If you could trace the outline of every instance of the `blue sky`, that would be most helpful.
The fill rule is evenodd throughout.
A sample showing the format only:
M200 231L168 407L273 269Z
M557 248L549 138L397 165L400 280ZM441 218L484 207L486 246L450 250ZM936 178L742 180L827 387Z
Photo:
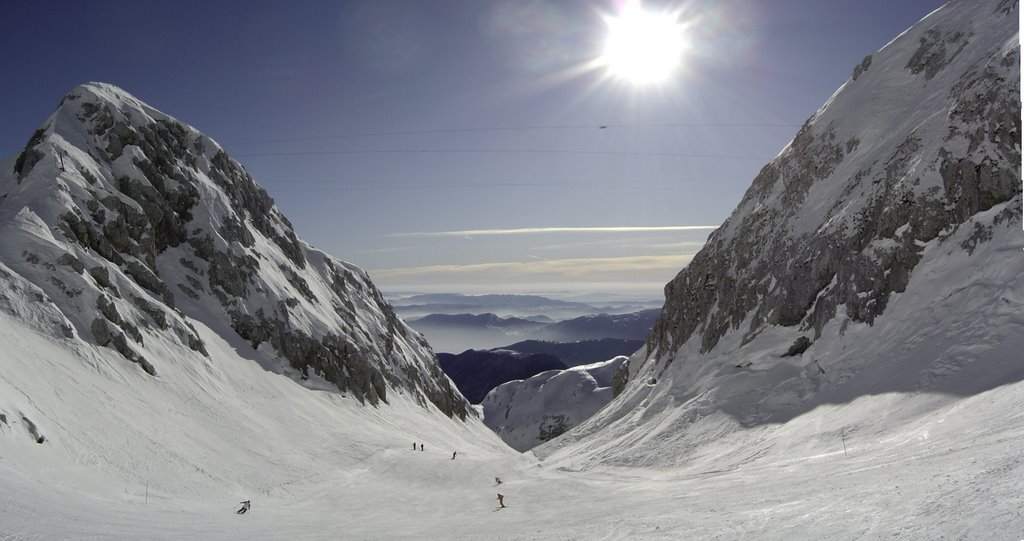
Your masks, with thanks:
M607 27L601 17L613 14L621 0L421 0L322 2L100 2L8 2L0 19L0 57L6 73L0 84L0 155L15 155L70 88L84 81L110 82L208 134L227 148L271 194L304 239L334 255L366 268L382 288L470 292L561 292L610 291L653 298L698 249L710 230L728 216L761 166L787 143L801 124L849 77L854 66L942 3L932 0L717 0L645 3L648 9L681 11L691 44L680 69L664 84L642 87L608 77L603 70L584 67L599 55Z

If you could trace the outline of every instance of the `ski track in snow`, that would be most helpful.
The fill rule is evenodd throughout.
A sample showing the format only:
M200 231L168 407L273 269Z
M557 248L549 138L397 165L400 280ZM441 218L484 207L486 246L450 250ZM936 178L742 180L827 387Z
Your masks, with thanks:
M822 406L785 424L736 429L720 438L701 442L701 454L680 467L616 467L575 463L572 454L557 454L544 461L506 448L476 420L465 424L430 413L396 395L389 406L366 408L332 393L310 391L231 354L230 346L201 329L215 359L212 376L196 366L163 375L167 383L127 376L129 383L109 378L108 368L93 369L53 338L33 332L5 314L0 316L6 368L0 376L0 404L10 423L0 428L0 539L14 539L767 539L936 538L947 535L975 538L1015 538L1024 528L1019 505L1024 467L1024 383L1012 383L966 398L927 393L863 396L847 404ZM869 419L881 411L890 412L882 427L847 433L845 454L839 429L851 419ZM12 414L17 403L49 439L35 445ZM14 388L39 386L43 378L56 392L24 402ZM61 420L40 415L55 403L76 404L75 414ZM172 381L202 375L215 394ZM236 516L237 502L250 498L251 512ZM425 443L425 452L410 450L413 440ZM496 511L499 490L508 508ZM138 407L125 414L116 403ZM195 427L217 428L197 435ZM112 352L106 366L118 366ZM249 393L224 392L236 387Z
M418 539L850 539L909 538L1024 539L1024 379L1019 358L1024 346L1024 273L1019 222L996 227L971 255L958 248L971 232L967 226L925 246L910 283L873 325L828 326L807 359L778 357L794 339L786 329L770 328L745 345L734 332L700 363L675 362L669 370L636 378L612 404L568 434L527 454L513 452L477 418L458 422L392 388L386 405L371 408L317 380L304 387L268 353L250 348L210 312L215 304L183 303L211 356L183 358L177 339L145 329L146 351L160 373L154 378L116 352L60 333L70 327L66 314L34 283L20 243L32 241L54 259L67 247L47 226L64 205L43 206L38 213L9 201L0 208L0 223L10 235L0 238L0 333L0 470L0 540L101 539ZM880 134L912 95L874 86L855 104L833 96L823 118L884 119L884 124L848 127ZM846 207L830 223L818 224L841 185L814 185L796 233L845 225L856 208ZM878 55L864 82L892 70L890 84L900 88L910 77L901 65L882 63L893 51ZM1020 197L974 216L973 223L989 225L1002 208L1021 208ZM36 165L38 177L59 178L53 153ZM890 151L864 136L858 155ZM281 292L289 288L286 275L272 271L268 279ZM861 106L883 92L897 96L896 101L877 100L871 112ZM929 100L944 99L945 89L935 86L920 94ZM25 199L53 186L41 183L22 188ZM303 324L313 331L327 324L313 312ZM311 267L324 263L321 252L305 249ZM69 164L89 163L86 155L68 151ZM926 143L945 136L944 130L919 134ZM247 515L234 514L242 500L253 501ZM41 445L30 435L32 426L47 439ZM76 313L93 316L93 304L82 305ZM374 329L375 322L355 320L354 327ZM177 279L172 267L164 266L163 277ZM499 490L508 508L496 507ZM170 250L161 261L178 261Z

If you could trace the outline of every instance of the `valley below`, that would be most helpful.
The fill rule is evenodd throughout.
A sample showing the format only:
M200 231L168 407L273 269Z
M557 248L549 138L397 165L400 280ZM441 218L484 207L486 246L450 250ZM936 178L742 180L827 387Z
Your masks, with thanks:
M893 393L863 397L847 404L823 406L783 424L744 428L720 412L700 421L720 428L720 438L689 442L696 451L682 466L667 468L643 464L601 465L599 454L629 451L596 446L591 450L545 447L524 455L510 450L478 424L441 421L398 396L391 404L364 413L329 392L306 396L287 391L284 378L239 365L226 368L241 375L236 399L224 404L172 384L140 386L128 399L148 398L133 424L139 431L107 456L82 454L73 462L25 437L6 443L0 463L0 533L6 539L556 539L761 539L938 538L953 532L965 538L991 538L990 533L1022 531L1024 520L1017 499L1018 481L1024 473L1024 384L1017 382L963 399L941 394ZM192 426L220 427L203 445L158 451L143 434L173 443ZM13 340L5 323L4 338L27 349L14 351L28 363L42 363L53 347L31 334ZM81 418L64 422L87 422L99 432L105 421L92 417L111 404L108 398ZM189 412L190 423L159 423L157 417L180 410ZM273 398L264 404L244 399L249 387ZM236 501L252 500L251 512L235 515ZM83 373L79 385L105 385ZM75 390L62 384L59 395L72 400ZM51 445L74 447L77 443L56 437ZM426 442L424 452L410 450L413 440ZM496 493L504 494L506 509L497 509ZM661 451L678 454L674 443L666 443ZM408 434L407 441L396 441L395 434ZM214 353L221 345L209 336ZM369 415L375 422L354 422Z
M665 207L594 210L577 197L560 202L533 196L559 168L523 158L533 172L499 171L497 155L518 155L537 140L506 147L484 145L483 132L582 130L608 136L642 124L395 130L375 122L373 137L430 136L439 146L365 147L358 154L403 154L416 179L439 154L496 154L479 163L520 181L496 182L524 199L480 197L452 177L444 186L467 198L457 213L434 206L450 196L428 191L406 209L381 196L368 211L404 219L380 230L350 229L333 222L358 206L321 207L331 234L366 240L354 255L381 257L375 271L341 260L303 240L270 194L219 142L110 83L88 82L72 88L19 152L0 165L0 540L322 540L947 539L1020 539L1024 533L1024 239L1022 230L1019 1L952 0L853 65L852 73L758 172L729 217L699 218L665 197ZM682 157L726 160L665 136L684 155L638 146L564 149L593 168L603 156ZM620 272L648 292L648 270L672 276L656 300L614 291L590 299L583 288L621 284ZM300 151L237 153L240 158L331 155L356 163L356 150L312 151L314 142L348 137L289 139ZM347 173L364 188L426 189L430 182L392 183L334 166L315 176ZM403 108L374 109L372 100L360 102L372 119L398 119ZM645 128L711 128L666 116ZM546 291L564 295L420 293L424 291ZM440 264L423 256L442 244L461 247ZM719 125L747 130L778 111ZM640 191L633 167L607 167ZM573 178L583 194L601 179L579 172ZM447 136L481 139L479 148L443 143ZM378 275L401 291L386 296L374 282ZM523 262L496 239L521 242ZM541 201L587 213L546 213ZM676 165L662 184L685 184ZM787 73L768 63L758 73ZM730 115L750 104L730 101ZM501 279L516 268L524 280Z

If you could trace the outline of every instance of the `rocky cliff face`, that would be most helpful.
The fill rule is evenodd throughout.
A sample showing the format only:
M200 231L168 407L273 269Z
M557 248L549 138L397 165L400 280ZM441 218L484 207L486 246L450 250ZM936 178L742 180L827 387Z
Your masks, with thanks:
M789 145L757 175L736 209L686 268L666 286L666 307L644 346L613 377L614 401L569 432L533 451L539 455L572 456L576 463L676 466L707 458L707 448L729 449L715 461L731 470L764 456L807 453L805 442L788 430L806 430L814 441L827 442L861 430L878 439L915 416L925 417L939 405L1021 382L1024 372L1018 351L1024 341L1024 238L1022 234L1019 10L1016 0L954 1L931 14L854 68L851 78L803 125ZM904 410L914 415L897 415L887 427L887 414ZM943 422L940 415L923 424Z
M979 213L1018 197L1018 204L1010 205L987 221L970 224L972 236L954 249L969 251L992 237L991 229L1020 223L1021 111L1017 1L954 2L930 16L856 67L852 78L804 124L790 144L758 174L740 204L688 267L665 287L666 306L647 342L651 360L668 364L684 342L698 341L702 353L711 352L727 333L739 333L746 344L770 327L784 327L813 341L828 324L871 323L885 311L893 294L904 292L928 242L945 240Z
M398 318L362 270L325 254L301 241L266 192L213 140L109 84L89 83L73 89L0 177L0 277L9 283L1 296L31 296L46 308L36 327L61 337L112 348L157 378L163 362L199 362L208 353L191 320L198 320L244 347L281 361L278 369L300 381L324 381L367 404L386 402L390 390L411 394L424 405L432 404L449 416L466 417L466 403L443 374L427 343ZM0 305L15 313L20 305L10 297ZM170 339L172 350L151 344Z

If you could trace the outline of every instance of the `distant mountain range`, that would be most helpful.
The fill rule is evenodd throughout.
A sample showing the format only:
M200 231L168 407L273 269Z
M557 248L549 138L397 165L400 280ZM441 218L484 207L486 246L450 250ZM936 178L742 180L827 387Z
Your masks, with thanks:
M627 357L620 356L602 362L579 366L563 370L552 370L541 372L522 380L509 381L498 386L488 393L481 403L484 414L484 422L493 430L511 447L522 452L555 438L581 423L603 407L613 398L613 388L620 371L627 361Z
M571 367L603 361L622 355L629 356L640 348L643 344L643 340L637 340L613 338L605 338L594 340L585 340L574 342L556 342L537 340L528 340L505 346L500 349L516 351L522 353L542 353L557 356L566 366Z
M438 357L442 368L463 395L472 403L479 404L491 390L504 383L528 378L549 370L559 370L606 361L619 356L627 356L638 350L643 344L643 340L632 340L607 338L564 343L535 340L524 341L490 350L468 350L459 354L439 353Z
M480 314L433 314L417 319L408 319L407 323L425 336L435 351L461 352L470 349L492 349L513 341L538 340L561 342L571 342L609 338L633 340L644 340L660 313L660 309L651 309L627 314L599 314L582 316L552 323L547 323L515 317L504 318L492 313Z
M612 338L642 340L646 338L661 312L660 307L627 314L600 314L584 316L558 322L545 327L534 335L544 340L563 341L589 340L607 338Z
M663 303L659 300L637 300L633 299L592 303L559 300L536 295L513 295L509 294L467 295L447 293L440 294L417 294L389 297L397 312L405 318L413 318L433 314L478 314L491 313L504 317L519 317L523 318L548 317L554 320L569 319L585 315L608 314L625 314L660 307Z
M442 368L455 385L470 402L476 404L481 402L490 390L505 382L525 379L545 371L556 370L563 370L568 367L555 356L543 353L521 353L509 350L470 350L459 354L439 353L438 358Z

